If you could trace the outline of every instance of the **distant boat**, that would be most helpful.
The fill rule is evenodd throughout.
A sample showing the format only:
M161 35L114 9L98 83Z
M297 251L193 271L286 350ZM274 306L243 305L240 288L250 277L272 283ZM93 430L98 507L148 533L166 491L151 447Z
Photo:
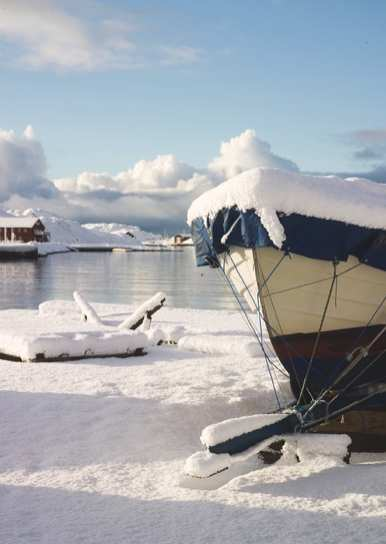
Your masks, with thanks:
M147 240L142 243L147 246L166 247L174 248L175 247L180 248L194 246L193 241L190 235L178 234L169 238L165 238L153 240Z
M187 235L177 234L169 241L170 245L179 247L182 246L193 246L193 242L191 236Z

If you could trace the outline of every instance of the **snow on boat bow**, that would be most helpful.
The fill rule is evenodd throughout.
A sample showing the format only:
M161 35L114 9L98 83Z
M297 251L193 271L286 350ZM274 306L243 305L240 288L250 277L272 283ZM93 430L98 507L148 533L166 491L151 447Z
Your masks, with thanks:
M237 298L241 295L257 316L254 331L259 341L263 343L262 322L266 325L274 351L290 377L291 386L297 400L294 410L301 421L300 425L295 421L293 430L304 431L354 409L386 411L386 185L357 178L342 179L335 176L313 176L273 169L257 168L243 173L200 196L192 205L188 213L198 265L209 265L220 268ZM266 345L265 352L268 370L273 360Z

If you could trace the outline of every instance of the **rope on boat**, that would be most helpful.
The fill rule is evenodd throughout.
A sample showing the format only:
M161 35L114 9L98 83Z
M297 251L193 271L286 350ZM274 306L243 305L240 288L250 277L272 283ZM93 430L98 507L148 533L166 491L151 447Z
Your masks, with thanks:
M299 405L304 393L307 382L317 350L319 346L320 339L322 330L327 313L329 304L331 299L334 287L336 280L336 262L333 263L334 271L333 278L331 283L326 302L321 319L318 331L313 347L312 352L306 371L301 389L298 397L297 406Z
M386 325L381 330L366 347L361 347L357 355L352 359L350 364L341 372L329 386L322 391L316 400L311 404L306 413L308 413L319 403L324 402L324 397L346 376L355 368L363 358L367 356L371 348L386 331ZM327 403L328 407L335 401L351 388L354 383L386 353L386 349L384 349L376 356L357 374L354 377L343 389L338 391Z
M270 322L268 322L261 310L259 305L257 305L253 296L250 290L232 257L230 253L228 253L228 257L229 257L237 273L252 301L258 314L260 321L264 321L265 325L272 330L274 334L280 337L280 335ZM292 367L299 387L301 386L299 377L295 368L291 354L292 353L302 358L306 362L303 356L296 352L293 347L285 338L281 337L281 340L288 346L289 354L291 358ZM287 255L290 259L290 254L284 254L280 261L282 262ZM257 258L255 264L260 270L259 264ZM313 396L307 387L307 391L313 400ZM271 297L271 304L275 310L275 307ZM269 277L272 277L272 271L269 275ZM276 271L278 267L276 265L275 269ZM274 366L272 362L271 363L276 369L275 364ZM258 294L259 296L260 291L259 289ZM276 309L275 311L276 315L277 315ZM280 322L278 320L280 328Z
M364 374L384 355L386 354L386 349L384 349L372 360L357 374L355 376L343 389L338 391L332 399L328 401L328 404L330 404L336 400L342 395Z
M239 277L255 308L257 312L259 318L260 332L261 338L263 337L262 326L262 319L266 325L271 326L265 319L260 307L259 290L257 293L257 304L255 299L238 268L230 253L228 251L227 256L231 261L233 266ZM276 357L276 355L270 349L272 357ZM224 258L224 266L225 264L225 256ZM275 270L279 267L275 266ZM272 271L269 275L272 276ZM225 272L225 265L224 267L224 274ZM281 261L284 259L282 257Z
M220 241L221 241L221 244L226 245L228 238L241 218L241 213L234 222L230 228L222 237Z
M271 303L275 316L277 324L280 330L281 336L283 336L283 329L274 303L271 295L269 286L267 282L264 278L264 273L262 268L259 263L259 260L255 252L253 253L254 259L254 264L259 274L262 278L266 289L268 294L269 299ZM258 292L258 296L259 296L262 289L263 288L259 288ZM272 330L272 326L270 323L269 325Z
M338 382L331 385L315 399L307 386L308 377L317 351L323 326L335 286L335 306L337 303L337 281L339 277L359 267L363 263L358 263L348 269L338 273L336 269L336 263L334 263L334 271L330 288L321 321L317 337L314 344L312 354L308 364L308 368L302 385L302 389L298 399L297 406L299 405L299 401L306 390L312 399L311 407L305 413L309 413L310 409L319 403L325 402L327 411L332 403L334 401L352 386L352 385L363 373L386 353L386 349L368 364L347 386L328 402L322 399ZM275 332L275 330L270 323L267 322L259 307L256 304L248 286L247 285L231 255L228 255L244 286L255 306L258 314L261 328L261 319ZM274 311L275 307L272 298L272 293L270 293L267 283L286 256L285 253L263 282L259 289L259 294L265 285ZM386 299L386 295L366 325L362 330L360 336L362 335L382 306ZM386 326L373 340L365 349L367 352L371 347L386 330ZM334 413L326 415L327 419L334 417ZM304 285L311 285L309 283L289 289L301 288ZM353 367L344 372L346 376ZM320 280L317 282L312 282L312 284L319 283L326 280ZM368 397L364 398L357 402L364 402ZM363 358L363 354L356 363ZM290 350L293 351L292 345ZM295 375L298 380L296 371ZM280 327L279 318L278 321ZM338 379L340 380L343 376Z
M293 373L296 379L299 389L301 386L300 380L293 361L292 353L294 353L299 357L300 357L306 362L304 358L294 350L293 346L284 338L282 334L278 334L278 331L267 321L262 313L258 307L257 309L261 320L261 315L266 326L288 346L288 354L290 358L292 367ZM272 277L273 271L277 270L278 266L277 264L272 271L271 271L258 291L258 300L260 305L260 294L264 286L266 286L267 292L279 326L282 332L282 328L275 306L271 293L268 286L268 279ZM264 280L264 275L257 256L256 252L253 253L254 259L254 263L255 267L263 277ZM284 253L278 264L280 265L286 256L291 257L290 253ZM313 396L307 387L307 391L313 400ZM244 281L245 286L248 291L248 285L247 287ZM240 277L242 277L238 271Z
M337 305L338 291L338 278L362 265L361 261L338 274L336 268L337 263L333 262L334 272L320 324L306 372L296 406L297 408L306 389L312 400L303 416L302 431L306 429L333 418L370 399L375 396L386 392L386 384L377 385L375 390L366 396L330 413L328 408L343 394L374 364L386 353L386 349L380 353L361 370L346 386L327 401L323 399L364 357L368 355L368 351L372 346L386 331L386 325L365 348L360 348L360 352L334 381L315 399L307 386L309 375L319 344L323 326L335 286L335 306ZM239 306L241 313L250 329L256 338L263 352L279 410L281 410L281 405L270 366L282 373L287 375L273 363L268 355L263 340L262 321L276 334L278 333L266 319L245 281L232 257L228 251L224 253L224 263L222 267L214 247L210 248L207 240L206 242L209 250L213 252L217 260L219 267ZM235 269L256 309L259 318L260 336L254 327L232 283L225 272L225 256L229 257ZM277 314L271 295L280 294L312 285L329 281L330 277L302 284L271 293L267 284L284 259L289 254L285 253L271 271L258 290L258 297L265 286L276 316ZM309 422L305 421L306 416L310 414L315 406L322 403L326 405L326 413L324 417ZM354 342L358 342L386 300L385 296L368 322ZM286 341L291 352L295 352L293 347ZM235 225L234 223L227 235L229 236ZM280 383L275 375L279 389ZM295 372L296 378L300 384L296 371ZM280 322L277 315L277 320L280 328Z
M329 276L328 277L317 280L310 282L304 282L306 283L296 285L288 288L275 291L272 292L271 295L275 295L282 294L299 289L310 286L325 282L332 279L332 278L333 277ZM336 274L336 278L338 278L342 276L347 273L348 273L362 265L363 263L359 262L351 267Z
M226 254L231 261L237 273L252 301L259 317L261 339L262 337L262 328L261 321L263 320L266 325L277 335L277 332L270 323L266 320L264 315L261 311L260 306L257 305L251 292L230 253ZM278 264L281 264L285 257L290 255L285 253L268 276L263 285L265 284L268 292L269 292L267 281L278 268ZM244 313L245 311L240 302L237 294L224 270L222 270L226 279L232 290L232 291ZM268 362L277 370L284 374L281 370L276 367L273 362L268 359ZM293 364L295 376L300 388L300 381ZM315 399L307 386L307 391L313 401ZM271 369L268 366L266 356L266 363L272 381ZM288 344L290 351L294 351L292 346L285 340L286 344ZM271 303L277 316L274 304L271 297ZM254 333L257 336L252 324L251 326ZM277 317L280 328L281 328L278 316ZM258 262L255 263L260 269ZM261 288L259 288L258 295L259 295ZM280 384L278 381L278 385L280 389ZM224 258L224 264L225 262L225 256Z
M337 412L328 413L329 408L333 401L334 401L352 386L359 377L386 352L386 349L367 365L347 386L328 402L324 400L324 396L338 383L338 380L327 388L315 399L307 386L308 377L317 351L323 326L335 286L335 305L337 302L337 281L339 277L359 267L362 263L358 263L346 270L339 273L336 270L336 263L334 263L334 272L328 295L322 317L317 337L314 344L312 354L308 364L307 370L298 399L297 407L305 389L313 401L304 415L306 416L317 404L326 403L326 416L320 421L325 421L340 414L358 404L367 400L375 395L380 394L379 391L355 402L342 409ZM254 299L251 292L232 257L229 253L228 255L245 288L254 304L258 314L260 323L260 331L262 319L270 328L273 332L277 333L270 323L268 323ZM259 294L265 285L273 308L275 311L275 306L272 299L272 296L267 285L268 281L272 276L286 256L285 253L269 274L259 289ZM360 335L360 337L376 315L386 299L386 295L363 330ZM290 290L300 288L305 285L320 283L330 278L297 286L280 292L284 292ZM386 328L374 338L367 348L368 350L386 330ZM356 364L363 358L363 354L356 362ZM222 270L228 282L230 281L223 270ZM239 298L232 287L235 297ZM294 347L289 346L292 352ZM294 375L298 378L296 371ZM277 367L271 362L274 368ZM339 381L344 377L340 376ZM345 375L352 369L350 368ZM278 319L279 327L280 323Z
M220 264L220 268L238 303L240 308L240 310L243 314L252 332L257 339L260 346L263 352L267 368L273 388L274 394L280 411L282 408L278 393L276 387L270 366L270 364L274 366L268 355L265 350L264 343L255 330L235 290L231 282L227 276L224 269Z
M257 304L255 298L245 281L230 253L228 251L227 256L231 261L233 266L239 277L255 308L256 309L259 321L260 335L263 339L262 320L267 324L267 322L264 317L261 310L260 306L259 291L257 293ZM277 269L279 265L285 257L285 253L277 264L276 264L271 272L270 272L269 276L270 278ZM269 347L272 357L276 357L276 354L272 353ZM225 257L224 259L224 265L225 263Z
M258 296L262 290L268 283L268 282L279 267L282 263L285 258L290 256L289 255L287 252L283 252L283 254L279 261L276 264L268 275L266 279L265 277L263 284L258 288Z
M373 320L386 301L386 294L379 304L367 323L362 329L360 333L354 341L351 350L352 352L357 344L358 344L364 333L371 324Z
M301 430L306 430L317 425L317 424L322 423L328 420L336 417L369 400L375 396L379 395L386 392L386 384L378 384L375 391L373 391L366 396L361 399L356 400L349 404L332 412L326 412L326 416L322 418L313 419L308 422L307 423L304 419L309 412L310 412L311 408L307 410L303 417L303 421L301 425Z
M368 353L371 348L376 342L386 331L386 325L365 348L361 348L357 356L351 361L350 365L345 368L328 388L323 391L318 400L321 399L334 387L346 376L350 373L361 360L368 355ZM329 405L342 395L372 366L386 353L386 348L378 354L357 374L354 377L344 388L336 393L334 397L328 401Z

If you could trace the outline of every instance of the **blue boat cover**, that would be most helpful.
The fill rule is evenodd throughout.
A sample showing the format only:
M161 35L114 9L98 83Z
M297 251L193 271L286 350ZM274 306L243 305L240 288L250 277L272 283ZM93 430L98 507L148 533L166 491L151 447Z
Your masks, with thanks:
M285 232L286 238L281 249L289 253L293 253L312 258L338 262L347 260L349 254L357 257L359 261L379 269L386 271L386 230L363 227L338 221L315 218L294 213L289 215L277 214ZM248 248L263 247L275 247L254 209L242 213L235 207L220 210L213 219L197 218L192 222L192 236L196 252L197 266L209 265L214 266L218 263L217 256L224 252L230 246L236 246ZM221 241L225 234L226 240L225 245Z

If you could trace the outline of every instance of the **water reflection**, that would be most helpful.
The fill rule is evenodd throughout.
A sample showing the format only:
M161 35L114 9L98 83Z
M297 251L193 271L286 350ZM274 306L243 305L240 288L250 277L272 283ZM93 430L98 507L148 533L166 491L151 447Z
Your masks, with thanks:
M158 290L165 291L169 305L183 307L235 309L235 302L219 272L208 268L199 268L195 266L192 247L180 252L156 253L76 253L53 255L34 261L0 262L0 308L34 308L42 301L55 298L71 299L73 290L80 290L91 300L102 302L125 303L139 303L152 295Z

